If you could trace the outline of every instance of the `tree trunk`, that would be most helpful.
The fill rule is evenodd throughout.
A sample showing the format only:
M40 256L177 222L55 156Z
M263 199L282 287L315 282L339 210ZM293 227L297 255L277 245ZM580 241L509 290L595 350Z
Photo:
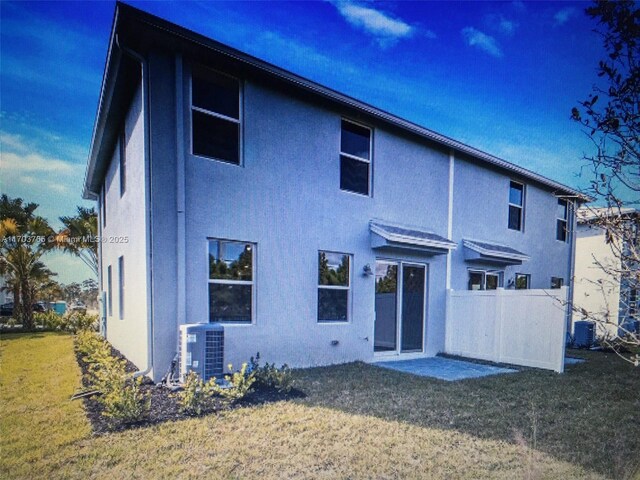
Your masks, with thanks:
M33 321L33 302L32 298L31 289L27 279L24 279L21 286L22 300L21 304L22 314L22 325L25 330L32 330L34 326Z
M21 323L22 315L20 286L19 282L16 282L13 287L13 309L12 316L16 321Z

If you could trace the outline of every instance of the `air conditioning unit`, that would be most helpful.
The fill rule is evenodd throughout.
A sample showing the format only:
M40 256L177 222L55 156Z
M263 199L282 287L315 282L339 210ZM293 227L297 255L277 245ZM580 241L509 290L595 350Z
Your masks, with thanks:
M578 321L574 323L574 346L580 348L589 348L594 344L595 326L594 322L586 321Z
M208 381L211 377L222 378L224 365L224 327L217 323L207 323L205 324L185 324L179 326L178 357L178 369L180 381L183 382L187 374L192 371L197 373L203 380Z

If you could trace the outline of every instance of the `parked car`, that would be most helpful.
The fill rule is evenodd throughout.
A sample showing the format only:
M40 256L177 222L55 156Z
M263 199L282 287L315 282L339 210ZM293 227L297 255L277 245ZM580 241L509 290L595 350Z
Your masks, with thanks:
M86 313L87 308L85 303L81 301L77 301L68 309L72 312L78 312L82 314Z
M12 316L14 308L14 302L8 302L0 306L0 316ZM43 302L37 302L32 305L33 312L41 313L47 311L47 305Z

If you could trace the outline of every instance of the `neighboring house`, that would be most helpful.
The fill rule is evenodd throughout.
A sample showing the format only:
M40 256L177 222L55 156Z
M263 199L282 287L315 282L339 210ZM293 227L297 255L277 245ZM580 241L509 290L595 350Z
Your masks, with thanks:
M225 362L237 366L259 351L265 361L305 366L374 359L378 356L432 356L445 349L446 289L546 288L563 286L571 279L573 203L584 200L577 192L556 182L380 110L161 19L122 4L117 4L85 181L84 197L99 201L101 289L106 295L106 335L109 341L156 381L167 371L176 352L178 326L185 323L222 322L225 328Z
M607 216L613 216L622 221L635 233L636 242L640 231L640 212L631 208L625 208L615 213L603 208L584 207L578 210L576 234L576 252L574 286L574 305L578 310L573 313L573 322L585 319L598 319L595 332L599 336L615 336L619 334L618 325L627 328L633 320L640 320L638 289L628 283L617 274L612 273L621 270L621 260L619 252L623 252L629 248L627 244L620 245L621 239L611 238L598 220Z

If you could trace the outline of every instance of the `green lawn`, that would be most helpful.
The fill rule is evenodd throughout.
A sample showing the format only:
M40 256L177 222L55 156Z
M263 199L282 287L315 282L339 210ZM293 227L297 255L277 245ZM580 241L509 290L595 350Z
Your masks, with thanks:
M532 370L515 374L449 383L412 376L359 363L296 372L297 386L307 398L242 409L226 413L94 437L83 413L82 404L68 399L80 382L80 373L73 356L71 336L52 334L29 335L5 335L0 342L0 475L4 478L193 478L458 478L637 478L640 454L640 371L623 363L614 356L600 353L585 353L588 363L569 367L564 375Z

